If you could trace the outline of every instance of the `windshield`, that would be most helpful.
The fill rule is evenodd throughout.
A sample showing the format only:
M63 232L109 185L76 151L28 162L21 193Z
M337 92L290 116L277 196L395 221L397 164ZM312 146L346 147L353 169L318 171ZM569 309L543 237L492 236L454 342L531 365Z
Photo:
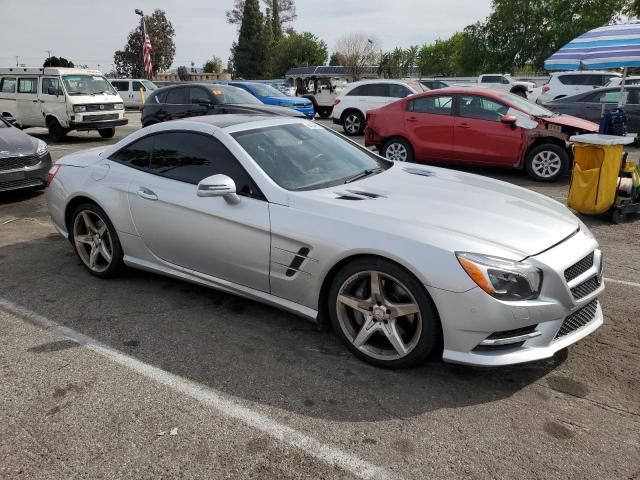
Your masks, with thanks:
M146 80L142 80L141 82L145 87L147 90L152 91L158 89L158 88L153 82Z
M256 83L250 85L256 93L260 96L283 97L287 96L283 94L283 93L269 85Z
M254 129L230 134L273 181L285 189L295 191L319 189L343 184L351 179L361 175L373 174L390 167L391 163L341 137L336 133L310 122L305 122Z
M220 103L225 104L263 104L261 101L249 93L237 87L225 85L213 85L211 92Z
M77 74L75 75L64 75L62 78L65 87L69 96L78 95L94 95L103 93L113 95L117 95L117 93L108 81L102 75Z
M514 105L519 109L533 116L538 117L550 117L556 115L556 114L549 110L533 103L532 103L525 99L516 95L509 93L500 93L499 97L508 102Z

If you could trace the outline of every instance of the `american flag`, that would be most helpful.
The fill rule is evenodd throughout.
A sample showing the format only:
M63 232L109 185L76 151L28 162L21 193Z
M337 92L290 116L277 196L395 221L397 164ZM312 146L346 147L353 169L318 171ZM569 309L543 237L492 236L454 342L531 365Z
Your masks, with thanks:
M143 55L144 69L148 77L151 78L153 74L152 59L152 54L153 50L149 36L146 27L146 25L143 21L144 36Z

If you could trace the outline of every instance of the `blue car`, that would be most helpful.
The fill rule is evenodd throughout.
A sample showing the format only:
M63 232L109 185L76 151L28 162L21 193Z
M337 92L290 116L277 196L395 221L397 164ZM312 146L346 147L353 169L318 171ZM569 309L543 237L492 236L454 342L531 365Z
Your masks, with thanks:
M227 84L243 89L250 93L267 105L272 105L292 108L304 114L309 118L315 118L315 113L313 105L310 99L287 96L275 88L269 85L257 82L248 82L232 81Z

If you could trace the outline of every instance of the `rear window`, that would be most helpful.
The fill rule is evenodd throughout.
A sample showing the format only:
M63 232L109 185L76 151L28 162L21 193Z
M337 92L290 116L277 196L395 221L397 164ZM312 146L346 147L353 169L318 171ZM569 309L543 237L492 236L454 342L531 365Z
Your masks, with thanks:
M615 75L605 74L570 74L568 75L560 75L558 78L561 83L565 85L584 86L604 86L610 79L615 77Z
M5 93L15 93L16 89L16 78L5 77L0 80L0 92Z
M370 84L361 85L355 88L348 93L347 96L364 96L385 97L389 96L389 85L384 83L374 83Z
M442 95L438 96L426 96L410 101L408 105L408 110L416 113L420 113L444 115L451 115L453 104L453 97L450 95Z
M129 82L127 81L112 81L111 84L119 91L129 91Z

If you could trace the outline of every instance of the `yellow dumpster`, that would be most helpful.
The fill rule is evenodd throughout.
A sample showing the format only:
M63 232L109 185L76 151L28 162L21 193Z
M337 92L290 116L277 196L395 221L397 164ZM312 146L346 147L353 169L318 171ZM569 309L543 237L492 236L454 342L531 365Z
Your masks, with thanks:
M618 177L622 166L623 146L633 142L633 138L617 136L596 134L585 134L570 137L570 141L574 143L574 162L568 198L568 206L581 214L601 214L607 212L613 205L615 201L618 187Z

